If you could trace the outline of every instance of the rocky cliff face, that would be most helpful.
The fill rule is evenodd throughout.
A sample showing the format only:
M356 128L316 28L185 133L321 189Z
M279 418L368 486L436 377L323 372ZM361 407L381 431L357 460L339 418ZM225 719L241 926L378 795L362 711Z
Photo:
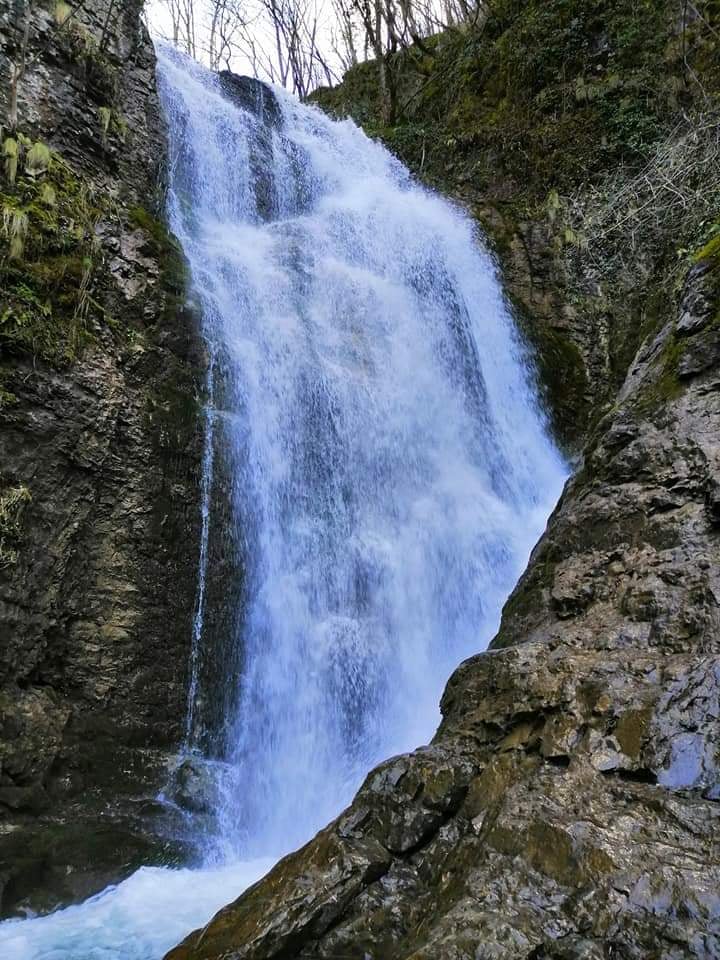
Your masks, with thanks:
M33 906L45 906L90 892L149 851L141 829L117 822L107 799L140 792L162 764L162 750L177 741L184 711L186 663L195 593L203 357L193 316L184 308L185 280L181 257L160 221L165 138L155 87L153 48L140 19L141 4L94 0L81 6L53 3L3 4L0 13L0 115L9 115L11 65L20 62L27 30L26 71L19 83L18 129L4 128L0 182L3 228L0 244L0 815L0 886L3 911L17 909L34 890ZM95 808L106 811L99 827Z
M306 847L282 861L267 877L168 955L167 960L363 956L379 960L403 958L709 958L720 954L719 864L720 712L718 481L720 466L720 258L717 241L702 252L688 276L679 310L636 356L614 409L597 427L579 474L570 482L522 581L509 601L493 650L465 662L451 678L442 701L443 721L432 745L393 759L371 772L351 806Z

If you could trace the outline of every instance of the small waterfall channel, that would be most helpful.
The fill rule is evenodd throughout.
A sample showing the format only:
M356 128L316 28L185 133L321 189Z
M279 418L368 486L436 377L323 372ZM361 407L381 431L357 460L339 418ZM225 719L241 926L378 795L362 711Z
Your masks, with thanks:
M488 644L503 606L560 492L566 469L548 436L491 260L464 214L415 183L402 165L349 121L338 122L254 81L216 76L164 46L159 51L159 85L170 136L169 220L188 260L210 361L203 495L203 530L185 748L173 784L195 781L203 810L196 823L206 865L201 871L144 869L85 903L44 918L0 925L0 955L16 960L153 960L268 868L275 858L304 842L347 803L374 762L429 740L439 719L438 700L453 666Z

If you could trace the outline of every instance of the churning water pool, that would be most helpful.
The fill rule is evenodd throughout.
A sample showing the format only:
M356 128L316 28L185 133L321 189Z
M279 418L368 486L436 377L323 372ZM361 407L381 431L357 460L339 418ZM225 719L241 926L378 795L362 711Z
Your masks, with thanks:
M272 860L260 859L224 867L192 870L143 867L119 885L112 886L81 904L58 911L48 916L0 923L0 957L4 960L157 960L193 930L204 925L218 910L266 873L274 865Z

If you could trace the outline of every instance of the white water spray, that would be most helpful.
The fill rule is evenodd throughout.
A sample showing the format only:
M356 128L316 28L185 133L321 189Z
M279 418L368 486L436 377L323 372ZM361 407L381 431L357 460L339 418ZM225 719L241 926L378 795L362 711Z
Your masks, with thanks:
M215 451L233 475L231 526L239 531L245 584L243 606L231 644L239 670L214 678L229 712L212 742L223 776L214 851L219 858L279 854L303 841L340 810L374 762L432 736L442 685L458 660L484 647L496 628L502 604L524 565L563 481L563 466L544 432L491 261L478 245L470 222L449 204L415 185L402 165L349 121L340 124L278 92L275 99L259 85L226 82L164 50L159 74L171 145L171 223L189 261L219 379Z
M278 92L277 100L257 84L235 87L167 49L159 50L159 82L171 139L170 220L189 262L213 365L212 426L204 461L204 525L187 737L190 746L210 752L208 769L218 770L212 831L205 839L207 862L233 864L255 857L274 857L303 842L343 807L374 762L428 740L437 724L439 695L454 665L485 646L497 627L501 608L558 497L566 470L546 434L495 273L466 216L414 183L402 165L349 121L338 123ZM154 871L155 894L146 872L88 902L44 919L0 926L0 953L14 960L153 960L183 934L170 903L158 911L166 933L144 940L146 907L168 890L218 890L207 873ZM206 581L213 577L208 519L218 464L230 484L226 544L243 579L242 602L223 645L228 655L210 690L201 662L208 653L205 631ZM222 899L209 897L184 926L201 924ZM36 954L2 950L20 935L39 946ZM210 724L203 702L223 703L222 723ZM226 868L255 876L261 864ZM70 935L91 925L95 940ZM228 901L239 893L239 880L223 897Z

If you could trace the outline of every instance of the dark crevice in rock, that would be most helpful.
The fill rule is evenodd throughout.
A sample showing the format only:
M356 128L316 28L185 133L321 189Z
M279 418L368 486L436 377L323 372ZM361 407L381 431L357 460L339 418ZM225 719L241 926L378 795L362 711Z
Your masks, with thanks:
M558 755L560 756L552 756L544 758L546 762L553 766L565 769L569 767L571 762L571 756Z
M621 780L631 782L655 785L658 783L658 778L656 773L651 770L642 768L634 770L621 768L616 770L603 771L604 775L609 776L615 776Z

